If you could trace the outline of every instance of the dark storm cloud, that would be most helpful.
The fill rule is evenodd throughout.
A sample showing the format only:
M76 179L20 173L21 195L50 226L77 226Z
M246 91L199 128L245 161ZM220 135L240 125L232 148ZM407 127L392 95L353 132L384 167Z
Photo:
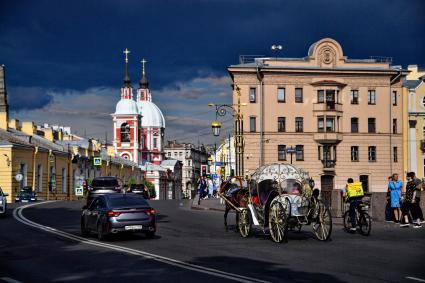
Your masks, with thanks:
M345 55L351 58L368 58L372 56L391 56L395 64L403 65L414 64L425 66L425 37L423 33L425 26L425 0L378 0L374 1L366 0L351 1L331 0L280 1L228 0L201 1L197 0L175 1L104 0L58 1L39 0L0 1L0 64L6 64L11 106L15 110L37 108L50 103L52 99L48 92L34 90L23 96L12 88L24 87L39 89L71 89L80 94L93 87L120 88L124 68L122 49L130 48L130 76L135 87L140 77L140 59L148 59L147 72L151 87L158 95L155 102L166 107L170 100L165 91L174 91L174 104L177 99L204 102L219 98L231 100L229 83L215 94L203 91L202 78L227 77L226 66L237 63L239 54L255 54L271 56L270 45L278 43L284 47L279 56L292 57L304 57L312 43L324 37L334 38L341 43ZM189 88L180 87L189 83ZM111 100L112 107L117 100Z
M8 90L8 101L11 109L15 110L15 111L39 109L44 107L52 102L53 98L52 94L49 93L44 89L36 87L9 87Z

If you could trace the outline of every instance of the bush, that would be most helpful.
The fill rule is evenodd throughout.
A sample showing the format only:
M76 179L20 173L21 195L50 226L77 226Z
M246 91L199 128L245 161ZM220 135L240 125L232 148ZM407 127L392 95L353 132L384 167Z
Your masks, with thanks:
M144 185L148 188L148 189L150 197L151 198L156 198L156 193L154 184L148 181L144 180L140 183Z

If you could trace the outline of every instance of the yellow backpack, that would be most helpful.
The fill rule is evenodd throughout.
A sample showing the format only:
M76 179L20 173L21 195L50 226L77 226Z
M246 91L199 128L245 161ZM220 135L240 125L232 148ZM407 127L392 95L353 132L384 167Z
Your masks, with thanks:
M363 192L362 182L355 182L353 183L347 183L346 186L346 193L348 198L359 197L365 196L364 195L364 190Z

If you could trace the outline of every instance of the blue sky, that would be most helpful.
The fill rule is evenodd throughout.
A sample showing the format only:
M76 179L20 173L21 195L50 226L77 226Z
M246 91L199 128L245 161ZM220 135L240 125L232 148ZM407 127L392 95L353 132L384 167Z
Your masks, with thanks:
M154 101L161 107L166 117L167 129L167 138L194 142L198 139L207 142L211 140L209 124L214 117L212 110L207 107L208 102L230 102L231 87L226 67L237 62L239 54L254 54L271 55L270 46L276 43L282 44L284 48L280 55L290 57L304 57L312 43L324 37L331 37L340 42L346 55L350 58L367 58L371 56L392 56L395 64L403 65L414 64L425 66L425 1L419 0L369 0L347 1L337 0L273 1L229 0L157 1L126 0L120 1L106 0L42 1L4 0L0 2L0 64L6 65L9 96L13 116L21 120L33 120L39 123L46 122L70 125L77 132L103 137L105 131L112 133L111 116L118 98L123 75L123 49L130 49L130 75L134 88L140 78L140 59L148 59L147 70Z

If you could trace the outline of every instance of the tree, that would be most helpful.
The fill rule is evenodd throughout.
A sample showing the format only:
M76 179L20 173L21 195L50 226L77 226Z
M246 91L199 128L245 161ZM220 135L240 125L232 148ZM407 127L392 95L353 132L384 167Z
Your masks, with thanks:
M151 198L156 198L156 193L154 184L146 180L144 180L140 183L144 185L148 188L148 189L150 197Z

